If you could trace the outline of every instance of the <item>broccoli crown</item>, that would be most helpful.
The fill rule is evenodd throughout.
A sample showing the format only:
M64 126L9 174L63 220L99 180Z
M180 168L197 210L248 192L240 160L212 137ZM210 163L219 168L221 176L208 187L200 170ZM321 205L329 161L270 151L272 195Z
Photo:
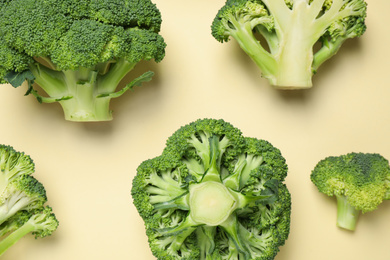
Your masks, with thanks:
M275 86L288 89L307 88L312 86L311 78L322 63L337 53L343 42L347 39L361 36L366 30L365 22L367 5L364 0L314 0L302 1L280 0L227 0L225 4L218 12L211 25L211 35L220 42L225 42L232 38L236 40L240 46L260 68L265 78L269 79L270 83ZM313 50L313 45L322 46ZM298 60L301 66L296 66ZM257 37L258 33L263 37Z
M4 145L0 145L0 255L4 253L7 249L27 234L31 233L37 237L42 237L50 235L58 227L58 221L49 206L45 206L47 199L45 188L38 180L31 175L34 171L34 164L31 158L22 152L17 152L10 146Z
M388 180L390 180L390 168L388 160L379 154L371 153L350 153L345 155L328 157L322 160L316 165L311 174L311 179L319 191L329 196L341 196L345 197L348 203L356 209L364 212L368 212L375 209L383 202L390 187Z
M3 43L0 48L0 58L13 57L8 64L2 65L7 69L25 69L26 63L34 61L29 57L41 57L50 58L54 64L58 66L57 70L75 70L79 67L90 67L100 63L125 57L132 61L138 62L142 59L155 59L159 61L163 58L165 45L162 37L158 35L161 24L161 15L157 7L148 0L133 0L121 1L117 0L103 1L92 0L88 1L40 0L15 0L3 4L2 12L0 16L0 33ZM140 36L139 30L143 31L144 42L137 40ZM148 43L148 48L142 48L138 44L144 44L149 40L153 40Z
M273 259L288 237L290 224L291 200L290 194L284 182L287 172L286 162L280 151L267 141L243 136L240 130L223 120L207 119L200 119L178 129L166 142L166 146L161 155L141 163L134 178L131 192L134 204L144 221L152 253L159 259Z
M142 60L153 60L158 63L164 58L166 45L163 38L159 33L162 21L160 12L150 0L18 0L0 2L0 83L9 83L14 87L18 87L27 81L28 87L26 94L33 94L40 103L48 103L59 102L63 109L66 120L77 121L107 121L112 119L111 111L109 105L110 100L120 96L131 88L151 79L153 72L147 72L129 83L120 90L115 90L123 78ZM47 96L42 96L34 88L37 84Z

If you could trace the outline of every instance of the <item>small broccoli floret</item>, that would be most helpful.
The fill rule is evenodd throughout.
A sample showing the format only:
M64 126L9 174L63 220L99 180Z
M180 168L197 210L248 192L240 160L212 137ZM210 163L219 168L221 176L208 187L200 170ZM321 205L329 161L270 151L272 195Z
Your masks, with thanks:
M3 190L2 195L0 201L0 224L6 220L17 212L24 210L29 210L38 208L42 207L47 200L45 189L41 183L33 177L29 175L23 175L8 184L6 188Z
M166 147L160 156L145 161L138 167L131 191L134 203L145 224L151 251L160 260L179 259L273 259L288 237L290 224L291 200L290 193L283 182L287 174L287 164L279 150L266 141L242 136L241 131L223 120L202 119L181 127L167 140Z
M328 157L322 160L316 165L311 174L311 181L315 184L319 191L329 196L335 196L337 200L337 225L342 228L350 230L355 230L359 214L369 212L374 210L386 199L390 199L388 196L390 188L390 167L387 159L378 154L364 153L350 153L345 155Z
M235 39L246 54L255 62L262 72L263 77L267 78L271 84L279 88L288 89L297 89L308 88L312 86L312 78L321 64L337 53L342 44L348 39L361 36L365 31L366 3L362 0L301 0L297 1L281 0L227 0L225 5L218 12L211 26L213 38L221 42L226 42L231 38ZM257 37L258 33L263 37Z
M0 179L1 177L0 185L0 190L5 190L9 183L14 180L24 175L31 175L35 170L35 166L33 161L31 157L22 152L18 152L13 149L13 147L4 145L0 145L0 172L1 170Z
M19 87L24 82L28 82L28 89L26 94L32 94L42 103L59 102L63 109L67 120L76 121L104 121L113 119L109 106L110 100L120 96L128 90L152 78L153 72L147 72L129 83L119 90L117 88L122 79L140 62L144 60L154 60L159 63L164 57L166 44L159 33L161 24L161 14L155 5L149 0L136 1L132 0L121 1L117 0L94 1L90 0L79 1L51 0L13 0L0 3L0 83L9 83L15 87ZM47 95L43 96L35 89L37 84Z
M44 237L49 235L57 229L58 222L50 206L44 206L47 201L46 191L41 183L31 175L34 171L34 164L30 157L20 152L15 151L12 147L4 145L0 145L0 256L11 246L30 232L37 237Z

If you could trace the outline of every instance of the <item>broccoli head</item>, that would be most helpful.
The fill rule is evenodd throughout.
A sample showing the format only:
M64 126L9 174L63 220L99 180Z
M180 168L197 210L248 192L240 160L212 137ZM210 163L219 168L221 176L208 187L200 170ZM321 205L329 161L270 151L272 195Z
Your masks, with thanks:
M322 63L337 53L342 44L348 39L361 36L365 31L366 3L362 0L299 0L295 1L287 0L227 0L225 5L218 12L211 26L213 38L221 42L229 41L230 37L235 39L246 54L255 62L262 72L263 77L267 78L271 84L278 88L287 89L295 89L310 88L312 84L312 77Z
M31 175L34 171L34 164L30 157L24 153L15 151L11 146L0 145L0 255L6 252L6 250L23 237L30 233L38 237L43 237L51 235L58 227L58 221L52 211L51 207L44 205L47 201L46 192L43 185Z
M345 155L328 157L322 160L316 165L311 174L311 180L321 193L336 197L337 201L337 225L342 228L350 230L355 230L359 214L369 212L375 210L383 201L390 198L390 167L387 159L378 154L372 153L350 153Z
M167 141L166 146L161 155L141 163L134 178L131 192L134 204L145 223L147 235L152 253L159 259L212 259L273 259L288 237L290 224L291 202L290 194L284 182L287 172L286 161L279 150L266 141L243 136L240 130L223 120L207 119L200 119L178 129Z
M166 44L159 33L162 21L160 12L150 0L16 0L0 2L0 83L9 83L15 87L21 86L23 82L27 82L28 86L27 94L32 94L41 102L50 103L58 101L63 108L66 120L77 121L104 121L113 119L109 104L111 99L118 97L133 87L151 79L154 73L149 71L136 78L121 89L117 89L120 82L138 63L144 60L154 60L159 63L164 57ZM42 91L35 90L37 84Z

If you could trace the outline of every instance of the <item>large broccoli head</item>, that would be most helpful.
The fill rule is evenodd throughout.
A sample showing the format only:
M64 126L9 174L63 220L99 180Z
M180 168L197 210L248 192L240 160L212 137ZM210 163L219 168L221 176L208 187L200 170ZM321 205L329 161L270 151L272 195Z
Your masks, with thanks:
M283 182L287 174L287 165L279 150L266 141L253 138L243 137L241 131L223 120L202 119L181 127L168 140L162 155L145 161L138 167L136 176L133 181L132 194L136 208L145 222L146 230L152 252L159 259L273 259L289 235L291 203L290 193Z
M310 0L302 1L280 0L227 0L225 4L218 12L212 23L211 32L214 38L221 42L226 42L231 38L235 39L243 50L256 64L261 70L263 77L267 78L271 84L279 88L288 89L297 89L308 88L312 86L312 76L325 61L335 55L345 40L361 36L366 30L365 22L367 5L364 0Z
M349 154L337 156L331 156L322 160L316 165L311 174L311 180L321 193L331 196L336 196L338 208L337 213L337 224L339 227L351 230L355 230L358 217L360 212L364 213L375 210L385 199L390 199L390 168L388 160L379 154L371 153L349 153Z
M133 69L136 64L143 60L154 60L158 62L164 58L165 52L165 41L159 34L161 23L161 14L155 5L149 0L127 0L123 1L115 0L106 1L98 0L14 0L0 3L0 83L10 83L16 88L27 79L29 86L29 93L34 94L40 102L60 102L64 110L66 119L74 121L102 121L111 119L111 112L108 106L110 99L120 96L126 90L141 82L133 82L121 91L116 91L117 86L126 74ZM47 93L48 97L42 97L32 86L33 81ZM153 74L149 74L141 80L149 80Z

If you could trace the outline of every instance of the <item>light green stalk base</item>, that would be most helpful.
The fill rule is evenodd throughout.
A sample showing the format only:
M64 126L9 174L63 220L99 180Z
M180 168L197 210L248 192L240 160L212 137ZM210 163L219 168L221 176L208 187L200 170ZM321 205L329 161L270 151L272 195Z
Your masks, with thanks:
M347 202L347 198L344 196L337 196L337 226L341 228L353 231L355 230L359 214L359 211L357 210Z
M63 109L64 113L65 119L69 121L77 121L81 122L90 121L107 121L112 120L112 112L109 108L111 98L107 97L103 97L99 98L97 92L99 88L98 84L95 80L90 82L80 83L71 82L68 84L70 93L68 93L74 97L67 100L59 101ZM73 73L65 72L65 75Z
M32 92L41 103L48 103L59 102L63 109L66 120L79 122L98 121L107 121L112 120L112 112L109 108L110 100L120 96L132 86L125 86L121 91L116 91L118 84L127 73L133 69L136 64L128 62L122 59L114 63L101 64L91 68L80 68L75 71L70 70L64 71L59 71L44 66L38 63L31 65L30 68L35 77L35 82L46 92L49 97L41 97L34 89Z
M209 226L215 226L219 225L225 221L231 214L235 209L237 204L234 197L230 193L228 189L221 183L212 181L208 181L200 184L195 184L190 186L190 200L191 212L190 212L192 219L196 222L208 225Z

